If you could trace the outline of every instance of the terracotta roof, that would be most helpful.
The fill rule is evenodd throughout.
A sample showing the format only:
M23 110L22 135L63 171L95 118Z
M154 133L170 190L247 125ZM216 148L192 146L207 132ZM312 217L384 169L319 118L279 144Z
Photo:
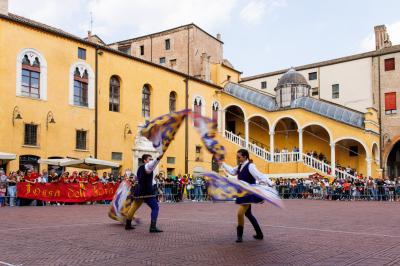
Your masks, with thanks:
M106 46L85 40L86 39L81 38L62 30L39 22L23 17L10 13L7 15L0 14L0 18L1 18L18 23L23 24L23 25L47 32L79 42L85 44L94 48L99 48L102 50L127 58L147 64L176 74L194 81L208 85L216 88L222 90L223 87L207 81L191 76L187 75L187 74L152 62L136 57L132 56Z
M369 52L352 55L329 60L319 62L310 64L303 65L293 68L297 71L331 65L339 63L351 61L370 57L374 57L382 55L390 54L391 53L400 52L400 45L394 45L394 46L375 51L371 51ZM275 71L260 74L241 78L241 82L243 82L261 78L272 76L285 73L290 69L289 68L283 69Z

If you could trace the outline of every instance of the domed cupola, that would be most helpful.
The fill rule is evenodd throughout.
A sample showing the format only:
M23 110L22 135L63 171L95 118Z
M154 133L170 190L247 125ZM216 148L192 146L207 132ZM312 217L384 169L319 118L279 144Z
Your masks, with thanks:
M310 86L303 75L299 73L293 68L292 68L284 74L282 76L278 81L277 85L275 88L277 105L281 108L290 107L291 103L298 98L307 97L310 95Z

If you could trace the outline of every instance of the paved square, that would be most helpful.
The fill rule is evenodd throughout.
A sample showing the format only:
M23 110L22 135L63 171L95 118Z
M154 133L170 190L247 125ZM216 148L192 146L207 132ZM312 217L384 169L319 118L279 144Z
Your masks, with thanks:
M263 242L252 239L253 230L246 220L244 242L239 244L234 243L236 231L236 206L232 203L197 203L161 204L159 226L166 232L159 234L148 234L149 216L148 206L143 206L138 213L144 222L131 231L125 231L122 226L107 218L107 206L98 205L92 206L26 207L0 209L0 265L219 265L400 265L400 204L387 202L343 202L300 200L285 201L286 209L281 210L269 205L254 206L254 213L262 226L265 236Z

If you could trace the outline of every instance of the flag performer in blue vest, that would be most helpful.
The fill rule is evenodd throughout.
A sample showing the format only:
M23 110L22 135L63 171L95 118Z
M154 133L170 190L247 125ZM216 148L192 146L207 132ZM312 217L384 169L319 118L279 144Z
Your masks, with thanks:
M237 158L238 166L232 167L225 163L219 163L222 167L228 174L232 175L237 176L239 180L246 182L250 184L256 184L256 180L261 184L266 184L272 187L272 181L257 169L255 165L249 157L249 152L245 149L241 149L237 151ZM238 212L237 240L235 241L238 243L243 242L244 217L246 216L251 223L257 233L253 236L255 239L262 240L263 238L263 233L259 224L257 220L253 215L251 209L251 203L259 203L263 202L263 199L253 194L248 194L236 198L236 204L240 205Z

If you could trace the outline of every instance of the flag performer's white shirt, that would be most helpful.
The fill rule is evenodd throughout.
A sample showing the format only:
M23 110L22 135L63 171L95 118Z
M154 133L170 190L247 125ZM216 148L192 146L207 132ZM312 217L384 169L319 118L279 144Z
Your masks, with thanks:
M247 165L249 163L250 163L249 169L250 174L260 183L264 182L270 186L273 186L273 183L270 178L269 178L264 174L259 171L256 167L254 163L251 163L248 161L250 160L247 160L243 163L242 164L241 169ZM233 167L225 163L222 163L222 167L228 174L233 175L237 175L238 173L238 167L240 166Z

